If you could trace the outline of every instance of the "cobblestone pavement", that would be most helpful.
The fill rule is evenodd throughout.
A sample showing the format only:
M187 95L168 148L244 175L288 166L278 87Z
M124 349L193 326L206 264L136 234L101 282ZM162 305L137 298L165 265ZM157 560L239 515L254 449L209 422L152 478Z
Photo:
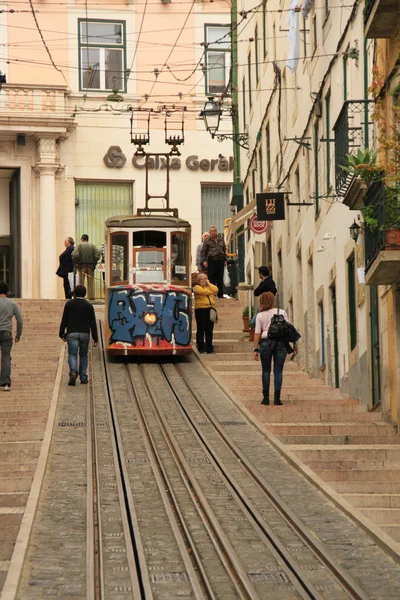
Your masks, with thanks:
M93 351L93 405L88 386L62 387L46 474L18 593L18 599L66 598L76 600L88 597L89 579L97 575L105 598L127 600L142 597L164 600L176 598L208 598L205 581L217 598L223 600L245 597L293 600L303 597L280 558L267 544L259 523L269 527L324 600L340 600L347 596L301 540L294 533L208 422L172 363L165 364L165 370L187 413L197 425L210 450L194 432L157 364L129 365L134 386L132 390L126 367L119 361L109 363L109 379L116 425L121 446L117 457L100 348ZM304 523L315 538L327 546L338 562L366 591L371 600L392 600L400 598L400 567L372 542L370 538L336 508L281 457L258 430L245 418L204 370L196 357L191 357L180 364L183 373L234 444ZM90 525L92 503L96 508L99 527L93 541L99 552L99 571L89 572L92 545ZM255 520L234 491L235 482L243 489L249 505L256 511L259 521ZM93 473L86 467L92 435L96 438L96 462ZM141 593L137 590L133 567L135 561L140 565ZM119 462L126 478L126 491L121 493ZM221 538L226 540L229 555L221 551ZM217 464L222 463L229 474L228 482ZM232 571L242 574L240 583L229 575ZM92 500L90 482L99 486ZM130 513L129 526L123 513L127 505ZM131 539L137 544L134 558ZM148 397L149 387L155 404Z

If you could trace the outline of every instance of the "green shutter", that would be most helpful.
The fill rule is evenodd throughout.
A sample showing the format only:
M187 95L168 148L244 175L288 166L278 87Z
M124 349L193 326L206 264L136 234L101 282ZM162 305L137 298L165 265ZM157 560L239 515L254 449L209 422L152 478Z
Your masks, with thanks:
M357 345L357 313L356 292L355 269L355 265L354 254L347 260L348 266L348 298L349 314L350 336L350 347L352 351Z

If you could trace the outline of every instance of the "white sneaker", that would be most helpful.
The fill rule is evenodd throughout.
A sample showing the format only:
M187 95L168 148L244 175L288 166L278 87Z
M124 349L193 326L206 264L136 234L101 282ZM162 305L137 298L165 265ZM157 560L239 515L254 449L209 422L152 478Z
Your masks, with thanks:
M11 391L10 388L10 386L9 385L5 385L4 388L3 388L5 392L7 392Z

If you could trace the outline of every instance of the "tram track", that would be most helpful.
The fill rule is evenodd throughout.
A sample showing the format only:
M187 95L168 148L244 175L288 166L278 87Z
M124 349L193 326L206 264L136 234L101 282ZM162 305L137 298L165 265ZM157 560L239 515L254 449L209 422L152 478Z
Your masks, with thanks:
M181 367L176 365L113 365L108 362L102 344L100 361L104 403L99 407L95 389L91 387L89 413L91 436L88 445L88 509L91 502L92 518L88 520L88 541L87 564L91 571L87 597L95 600L113 597L107 592L110 556L105 546L103 487L107 484L99 444L108 442L107 460L112 457L113 469L106 472L115 479L130 587L114 585L116 592L127 592L114 597L147 600L164 597L159 583L168 581L183 589L183 595L200 600L234 598L253 600L264 598L330 600L369 600L369 595L311 534L237 447L194 388ZM164 522L158 517L168 531L160 531L160 543L170 540L170 561L182 564L167 576L153 571L162 568L152 556L155 538L149 522L143 518L146 503L152 501L157 494L166 516ZM282 535L277 535L260 508L262 502L268 503L287 526ZM282 536L300 551L295 558L282 540ZM113 387L116 380L120 383L119 399L115 400ZM150 475L154 481L151 494L146 488ZM218 455L217 444L224 445L223 453ZM139 434L134 445L130 436ZM131 419L132 427L127 426L126 418ZM243 485L244 477L253 483ZM145 498L140 502L140 490Z

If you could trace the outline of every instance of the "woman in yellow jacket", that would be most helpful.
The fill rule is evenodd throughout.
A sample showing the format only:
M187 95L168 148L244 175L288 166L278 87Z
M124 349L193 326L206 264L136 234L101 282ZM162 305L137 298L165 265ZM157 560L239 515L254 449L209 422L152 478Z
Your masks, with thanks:
M206 274L200 273L197 278L197 283L194 287L195 309L195 314L197 329L196 339L198 351L201 353L213 354L213 333L214 323L210 319L210 306L215 307L215 295L218 294L218 288L209 282Z

